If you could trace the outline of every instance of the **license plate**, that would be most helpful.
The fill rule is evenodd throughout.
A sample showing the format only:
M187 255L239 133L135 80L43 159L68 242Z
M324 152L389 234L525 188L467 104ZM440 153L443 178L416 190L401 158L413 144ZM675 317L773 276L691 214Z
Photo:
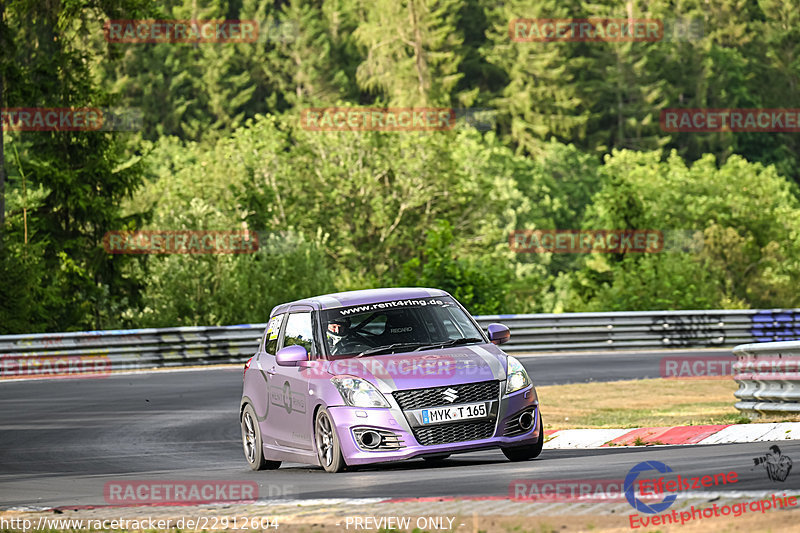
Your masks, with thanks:
M430 424L476 418L483 418L489 415L486 403L474 403L472 404L463 404L454 406L430 409L421 409L422 424Z

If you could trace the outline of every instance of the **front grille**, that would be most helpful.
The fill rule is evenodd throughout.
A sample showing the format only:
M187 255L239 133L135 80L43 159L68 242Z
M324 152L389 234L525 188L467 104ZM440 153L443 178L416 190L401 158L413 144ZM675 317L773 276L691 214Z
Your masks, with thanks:
M425 446L484 439L492 437L495 425L495 421L481 421L479 422L473 422L446 424L420 427L416 428L414 432L416 438L420 444Z
M492 400L496 400L499 395L499 381L480 382L421 389L403 390L391 393L402 410L410 410L453 404L459 404ZM448 403L443 394L448 389L454 389L458 396L454 401Z

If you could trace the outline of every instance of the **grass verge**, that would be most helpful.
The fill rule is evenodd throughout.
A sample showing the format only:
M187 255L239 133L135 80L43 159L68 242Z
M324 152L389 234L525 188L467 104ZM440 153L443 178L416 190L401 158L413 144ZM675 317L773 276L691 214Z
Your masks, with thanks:
M752 422L733 407L736 400L733 394L739 386L732 380L713 379L709 380L644 379L631 381L598 382L537 387L545 430L584 428L618 428L745 423ZM800 421L800 416L760 417L757 422Z

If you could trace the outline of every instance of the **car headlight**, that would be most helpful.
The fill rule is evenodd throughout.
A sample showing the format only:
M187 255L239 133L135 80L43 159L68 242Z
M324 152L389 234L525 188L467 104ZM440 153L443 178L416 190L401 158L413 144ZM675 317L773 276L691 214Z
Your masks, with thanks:
M355 407L379 407L388 408L390 405L381 392L376 389L371 383L363 379L347 376L338 376L331 378L331 382L336 386L346 404Z
M528 386L531 382L525 369L521 363L515 358L509 355L507 358L508 368L506 386L506 394L508 394L522 389Z

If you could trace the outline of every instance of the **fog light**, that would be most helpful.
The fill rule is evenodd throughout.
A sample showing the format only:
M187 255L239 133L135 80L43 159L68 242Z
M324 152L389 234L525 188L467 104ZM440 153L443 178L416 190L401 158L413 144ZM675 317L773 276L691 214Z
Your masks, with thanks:
M381 444L382 440L381 435L374 431L366 431L361 434L360 439L361 443L364 448L371 449L377 448Z

